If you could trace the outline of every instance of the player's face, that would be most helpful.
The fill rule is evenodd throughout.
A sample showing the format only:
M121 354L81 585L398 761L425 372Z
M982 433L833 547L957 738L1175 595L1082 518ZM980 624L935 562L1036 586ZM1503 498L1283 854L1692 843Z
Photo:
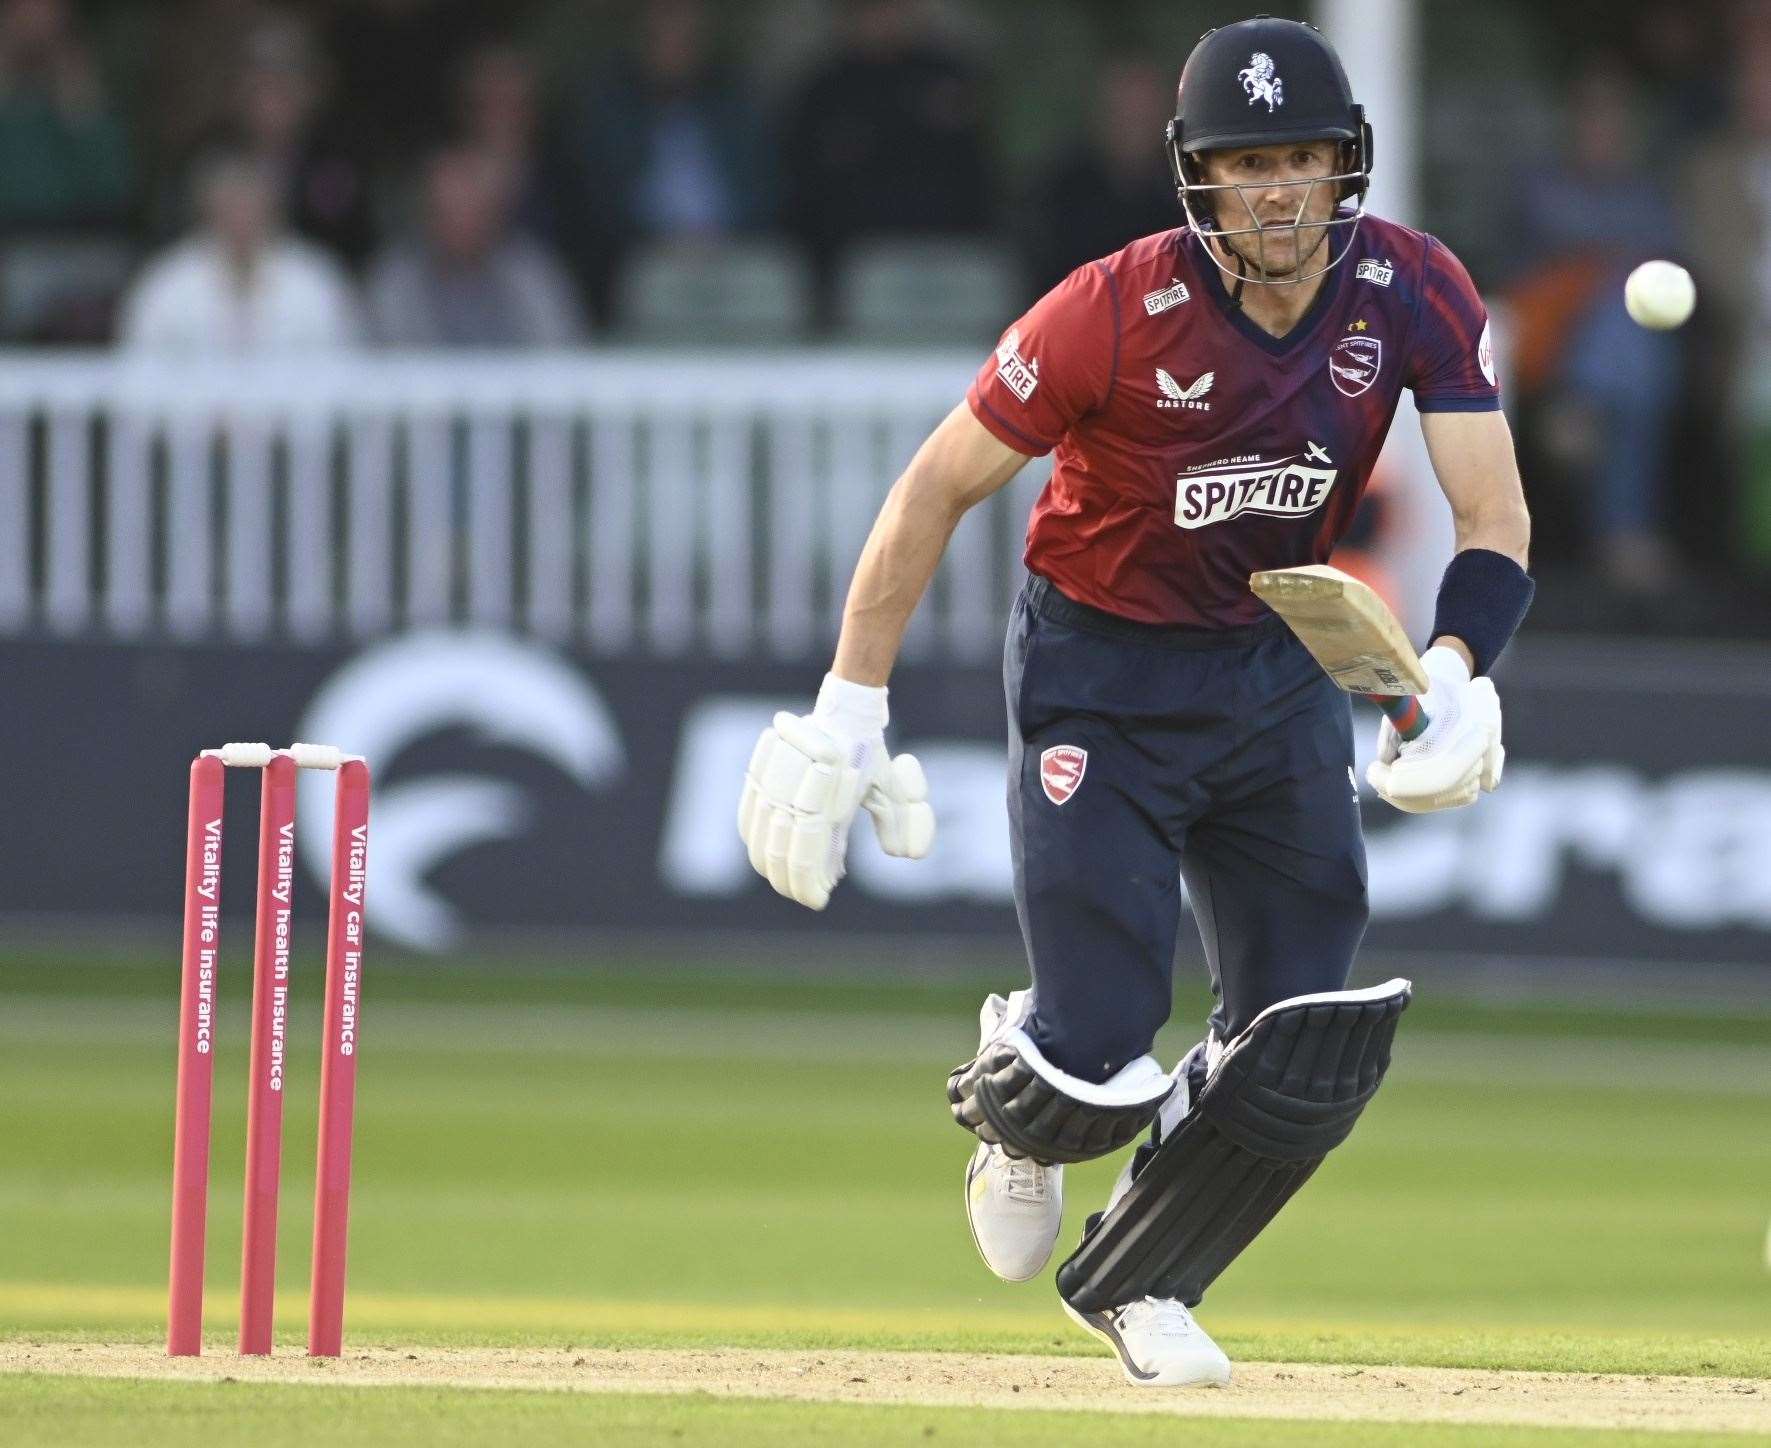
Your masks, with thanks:
M1221 236L1218 242L1270 279L1281 280L1309 269L1309 263L1328 239L1324 224L1332 217L1337 201L1338 186L1313 183L1338 173L1339 149L1336 142L1323 140L1211 151L1203 156L1204 180L1213 185L1234 186L1237 190L1212 193L1219 230L1233 232L1260 227L1260 234Z

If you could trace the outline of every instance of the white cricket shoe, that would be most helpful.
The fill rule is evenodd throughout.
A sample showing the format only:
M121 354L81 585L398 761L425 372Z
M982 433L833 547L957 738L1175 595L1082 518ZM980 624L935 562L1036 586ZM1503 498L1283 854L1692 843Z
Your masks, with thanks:
M973 1240L987 1267L1003 1281L1022 1282L1037 1275L1049 1259L1060 1232L1062 1217L1062 1165L1045 1165L1030 1159L1009 1157L1000 1147L981 1143L967 1165L965 1177L965 1206Z
M1108 1343L1118 1357L1126 1378L1137 1387L1229 1386L1231 1371L1229 1359L1192 1317L1188 1309L1178 1300L1148 1297L1105 1312L1083 1313L1063 1302L1065 1312L1084 1329Z

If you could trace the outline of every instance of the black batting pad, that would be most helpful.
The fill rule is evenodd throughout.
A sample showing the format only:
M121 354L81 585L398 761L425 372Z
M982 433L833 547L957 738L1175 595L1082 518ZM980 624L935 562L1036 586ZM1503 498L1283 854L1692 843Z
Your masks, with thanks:
M1001 1146L1012 1157L1027 1157L1047 1164L1083 1162L1113 1153L1135 1140L1151 1122L1175 1085L1150 1056L1143 1056L1100 1085L1076 1078L1051 1065L1021 1029L1009 1028L986 1044L977 1057L951 1072L946 1090L955 1121L987 1143Z
M1060 1267L1056 1281L1063 1298L1079 1311L1096 1313L1148 1296L1177 1298L1191 1307L1308 1178L1331 1149L1347 1138L1387 1071L1396 1024L1412 996L1410 982L1397 979L1368 990L1303 997L1273 1005L1228 1047L1193 1108L1166 1140L1139 1148L1134 1178L1122 1197L1086 1232L1080 1248Z

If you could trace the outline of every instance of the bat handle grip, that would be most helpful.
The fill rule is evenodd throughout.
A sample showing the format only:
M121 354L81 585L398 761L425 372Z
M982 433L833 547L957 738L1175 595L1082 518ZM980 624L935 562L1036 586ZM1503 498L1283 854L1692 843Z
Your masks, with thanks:
M1389 719L1400 738L1407 742L1418 738L1427 728L1429 721L1422 708L1418 696L1408 695L1399 696L1367 694L1363 696L1379 707Z

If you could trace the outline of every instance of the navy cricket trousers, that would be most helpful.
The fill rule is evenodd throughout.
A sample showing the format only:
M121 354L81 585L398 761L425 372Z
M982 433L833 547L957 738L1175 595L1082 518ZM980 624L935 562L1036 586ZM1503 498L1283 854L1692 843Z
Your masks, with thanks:
M1298 994L1343 989L1367 921L1366 864L1353 771L1350 701L1276 617L1240 630L1212 631L1142 624L1078 604L1034 576L1016 601L1004 650L1010 745L1008 794L1017 907L1032 973L1034 1008L1027 1029L1049 1059L1070 1073L1099 1082L1149 1050L1172 1005L1172 964L1183 905L1181 879L1200 932L1216 1002L1210 1025L1221 1039L1236 1035L1267 1005Z

